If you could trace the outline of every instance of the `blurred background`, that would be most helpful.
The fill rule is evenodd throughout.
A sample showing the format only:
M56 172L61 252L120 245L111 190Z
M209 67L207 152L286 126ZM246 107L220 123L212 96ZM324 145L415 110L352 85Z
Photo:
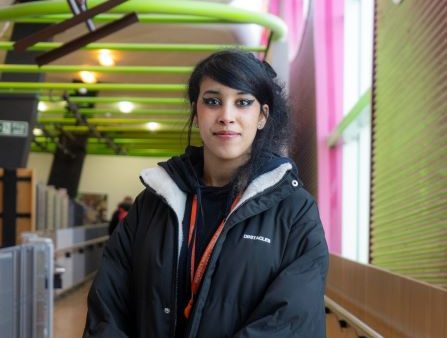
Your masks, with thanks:
M447 6L444 0L263 0L87 1L87 5L73 0L23 1L0 0L0 332L7 337L81 337L86 313L86 293L96 271L110 230L125 216L129 205L143 187L138 178L141 170L182 152L186 145L188 108L184 86L194 65L212 52L233 47L245 49L270 62L287 88L292 106L290 123L293 133L287 153L296 162L305 187L317 198L331 256L326 295L327 337L447 337L447 38ZM193 144L201 144L196 130L192 136Z

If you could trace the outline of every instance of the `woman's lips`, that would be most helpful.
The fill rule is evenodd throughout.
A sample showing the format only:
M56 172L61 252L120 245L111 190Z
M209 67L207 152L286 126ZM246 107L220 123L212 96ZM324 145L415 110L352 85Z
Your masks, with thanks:
M223 139L231 139L240 136L240 133L239 133L232 131L220 131L218 132L214 132L213 135Z

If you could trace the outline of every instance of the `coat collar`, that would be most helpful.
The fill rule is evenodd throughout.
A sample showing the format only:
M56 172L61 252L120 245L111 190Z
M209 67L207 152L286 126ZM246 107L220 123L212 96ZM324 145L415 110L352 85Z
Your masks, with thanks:
M140 176L143 183L160 195L175 212L179 221L180 225L184 215L187 196L176 184L165 170L161 166L142 170ZM278 183L292 167L292 163L283 163L274 169L261 175L252 181L244 192L234 210L247 201L262 192Z

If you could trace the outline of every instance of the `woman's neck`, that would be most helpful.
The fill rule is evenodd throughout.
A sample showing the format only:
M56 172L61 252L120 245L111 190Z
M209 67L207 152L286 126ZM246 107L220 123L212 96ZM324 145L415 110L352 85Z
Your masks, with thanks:
M226 185L231 182L240 166L242 166L246 161L245 159L241 159L223 160L217 158L204 152L203 182L208 186L212 186L221 187Z

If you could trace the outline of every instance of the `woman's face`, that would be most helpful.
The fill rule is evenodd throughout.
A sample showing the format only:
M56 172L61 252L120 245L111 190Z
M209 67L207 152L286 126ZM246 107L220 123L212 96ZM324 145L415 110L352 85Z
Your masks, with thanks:
M252 144L258 129L262 129L266 122L268 115L268 106L264 105L261 113L261 106L254 96L226 86L207 77L204 77L201 82L199 95L196 104L196 115L194 121L198 127L204 146L204 150L206 158L214 158L217 160L232 160L244 163L248 158Z

